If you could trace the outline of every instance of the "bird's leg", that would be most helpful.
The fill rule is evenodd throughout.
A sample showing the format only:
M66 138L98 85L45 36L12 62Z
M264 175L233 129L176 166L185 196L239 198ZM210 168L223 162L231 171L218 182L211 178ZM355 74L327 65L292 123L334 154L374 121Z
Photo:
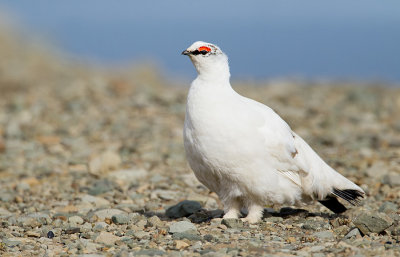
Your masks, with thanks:
M263 215L263 207L259 205L255 204L253 204L249 206L248 210L248 214L245 218L241 219L245 222L249 222L250 224L254 224L259 222L261 219Z
M223 219L238 219L240 214L240 209L241 207L240 200L236 198L234 198L224 203L225 214L223 217Z

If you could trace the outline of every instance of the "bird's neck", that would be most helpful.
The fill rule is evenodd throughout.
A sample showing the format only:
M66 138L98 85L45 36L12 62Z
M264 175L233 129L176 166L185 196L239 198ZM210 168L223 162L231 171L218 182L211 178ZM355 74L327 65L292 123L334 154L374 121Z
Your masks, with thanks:
M200 80L208 82L225 84L228 83L229 85L230 74L228 61L226 57L222 55L222 57L214 62L193 62L195 67L198 73L198 75L197 79Z

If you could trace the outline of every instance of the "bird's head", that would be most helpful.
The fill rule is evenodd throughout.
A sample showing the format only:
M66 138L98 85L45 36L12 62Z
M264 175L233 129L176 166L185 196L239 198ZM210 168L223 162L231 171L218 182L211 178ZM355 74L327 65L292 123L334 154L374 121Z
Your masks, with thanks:
M200 76L218 76L229 75L229 70L228 59L226 55L222 51L219 47L213 44L201 41L197 41L188 48L181 53L188 56L189 56L197 71Z

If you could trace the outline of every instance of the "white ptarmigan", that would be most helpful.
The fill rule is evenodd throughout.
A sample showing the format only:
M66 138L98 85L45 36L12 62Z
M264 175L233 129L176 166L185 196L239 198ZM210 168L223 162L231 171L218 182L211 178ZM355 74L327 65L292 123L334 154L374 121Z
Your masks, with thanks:
M194 43L181 54L189 56L198 73L197 77L192 83L188 94L184 127L184 146L189 164L199 181L212 191L216 192L223 204L225 213L224 218L239 218L241 208L247 209L249 215L243 220L253 224L261 220L264 205L273 203L294 205L316 199L335 213L345 212L346 208L335 197L340 197L354 205L365 195L364 191L358 186L337 172L322 160L302 138L292 131L288 124L270 108L260 103L242 96L233 90L230 84L230 74L227 56L216 45L199 41Z

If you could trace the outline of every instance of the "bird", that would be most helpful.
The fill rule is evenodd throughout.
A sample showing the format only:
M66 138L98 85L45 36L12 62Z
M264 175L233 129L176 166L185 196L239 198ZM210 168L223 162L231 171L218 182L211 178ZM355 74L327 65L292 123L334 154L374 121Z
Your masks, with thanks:
M333 169L271 108L261 103L238 94L231 86L228 57L217 45L198 40L181 53L188 56L197 71L197 76L191 84L188 92L183 132L184 146L186 158L197 179L209 189L217 194L224 207L224 219L241 219L242 211L248 215L241 220L252 224L260 222L263 216L264 206L277 204L290 206L306 204L316 200L335 213L342 213L348 209L337 199L342 198L352 205L357 205L365 195L363 189Z

